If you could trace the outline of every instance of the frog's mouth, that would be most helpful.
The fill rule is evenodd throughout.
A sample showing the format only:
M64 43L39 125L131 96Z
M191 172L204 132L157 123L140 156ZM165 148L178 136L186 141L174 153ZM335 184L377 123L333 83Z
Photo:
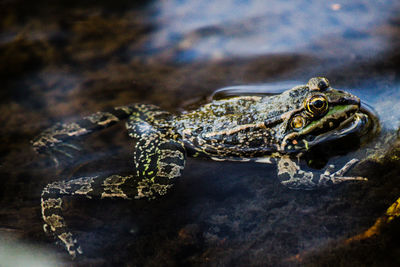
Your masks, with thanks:
M292 151L306 150L318 144L343 137L353 133L360 133L361 136L364 133L366 128L370 127L371 122L370 115L374 113L373 109L368 109L368 104L362 108L358 105L337 105L332 107L326 115L311 123L300 131L286 137L284 142L284 150L289 152Z

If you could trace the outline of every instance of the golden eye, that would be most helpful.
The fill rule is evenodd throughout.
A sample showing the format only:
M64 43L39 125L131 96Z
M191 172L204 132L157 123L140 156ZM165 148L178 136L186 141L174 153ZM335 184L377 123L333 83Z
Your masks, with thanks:
M306 122L304 117L300 115L297 115L293 117L291 121L291 127L294 129L300 129L304 127Z
M328 101L325 95L319 94L318 94L310 97L305 103L306 109L310 114L312 116L321 116L325 114L325 113L328 109Z

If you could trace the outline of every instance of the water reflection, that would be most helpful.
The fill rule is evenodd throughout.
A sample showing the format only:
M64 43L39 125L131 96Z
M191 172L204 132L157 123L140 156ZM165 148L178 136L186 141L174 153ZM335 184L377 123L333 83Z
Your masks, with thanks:
M10 241L10 237L4 234L0 234L0 265L3 267L13 267L17 266L22 267L43 267L60 266L64 266L57 257L51 254L48 250L43 248L36 245L28 244L24 244L20 242Z
M384 84L386 85L371 86L371 82L363 83L361 90L358 90L362 97L371 104L375 108L378 113L381 123L385 129L395 130L400 127L400 109L397 108L400 98L400 84L398 83Z
M177 60L184 62L202 59L252 56L264 54L292 52L321 52L321 48L330 42L334 42L341 46L342 53L351 53L357 55L368 53L370 57L385 49L385 39L381 36L374 34L386 19L391 15L391 11L388 7L393 1L304 1L253 0L247 1L230 0L216 1L180 1L159 1L154 3L153 7L156 11L153 18L157 26L156 32L152 34L149 47L161 49L173 47L178 53Z

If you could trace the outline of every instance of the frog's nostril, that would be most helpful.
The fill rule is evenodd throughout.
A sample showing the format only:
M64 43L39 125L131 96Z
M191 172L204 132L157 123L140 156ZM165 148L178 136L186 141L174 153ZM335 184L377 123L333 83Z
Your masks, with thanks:
M359 108L361 103L360 98L359 98L355 96L351 96L353 97L349 97L343 98L339 100L339 104L350 105L357 105Z

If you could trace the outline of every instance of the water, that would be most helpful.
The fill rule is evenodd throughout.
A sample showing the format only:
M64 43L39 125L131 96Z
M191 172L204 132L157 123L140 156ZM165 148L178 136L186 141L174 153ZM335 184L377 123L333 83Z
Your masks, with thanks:
M380 52L384 51L387 44L385 37L374 33L385 23L385 19L394 14L391 10L393 3L389 1L374 2L370 1L330 1L326 2L294 1L263 1L259 0L247 1L226 0L217 2L211 1L165 1L155 2L152 7L155 11L154 19L157 28L150 40L150 48L159 48L172 47L179 51L177 60L184 61L201 60L215 58L245 57L277 53L306 53L319 54L324 53L321 48L333 41L343 54L351 52L355 55L366 55L373 56Z
M372 105L379 115L385 131L393 131L399 128L400 32L399 4L395 1L228 1L159 1L115 1L111 4L100 1L90 1L83 4L77 1L37 2L10 1L1 3L0 30L0 76L3 82L0 94L0 235L2 244L26 243L47 249L51 263L56 257L61 264L72 264L67 254L43 234L40 213L40 192L48 182L98 173L128 172L132 170L132 144L121 124L82 141L85 151L72 166L66 164L55 169L51 160L34 154L29 141L44 129L59 121L70 121L106 108L135 102L156 104L172 113L208 100L215 89L252 84L256 89L261 85L271 93L281 92L279 86L286 87L294 81L304 83L312 76L326 76L334 87L348 90ZM151 203L136 203L116 200L98 201L66 199L66 220L81 239L83 247L90 258L82 262L99 266L106 264L145 265L292 265L303 261L312 264L370 264L395 265L399 263L396 257L398 230L393 226L388 228L388 234L366 245L341 246L341 240L366 230L400 194L398 161L364 169L370 181L364 184L355 183L314 191L294 191L282 187L277 180L275 167L260 164L215 162L190 159L182 178L171 195ZM339 166L345 162L343 157L331 159Z

